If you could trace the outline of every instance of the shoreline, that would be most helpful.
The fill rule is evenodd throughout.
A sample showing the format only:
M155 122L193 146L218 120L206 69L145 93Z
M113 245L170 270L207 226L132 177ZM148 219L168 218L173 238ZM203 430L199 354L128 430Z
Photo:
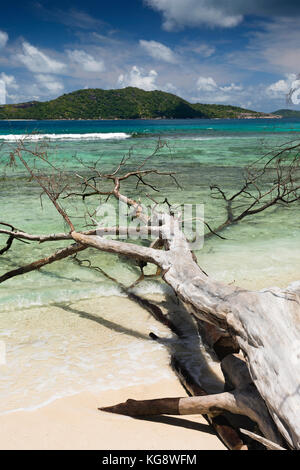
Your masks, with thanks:
M69 119L66 118L56 119L0 119L0 122L26 122L55 121L75 121L82 122L97 121L102 122L109 121L169 121L178 121L187 120L198 121L196 120L202 121L206 120L210 121L221 120L235 120L239 121L243 120L268 119L268 120L273 119L278 120L286 118L283 116L266 116L244 117L238 117L232 118L228 117L220 118L219 117L215 118L159 118L124 118L90 119L73 118ZM289 117L285 119L290 119Z
M68 397L58 399L51 403L33 411L18 411L0 416L0 450L131 450L227 450L201 415L185 416L161 416L149 419L136 419L129 417L102 412L97 409L101 406L107 406L124 401L128 398L143 399L186 396L186 392L175 377L172 379L164 380L151 385L140 385L98 393L84 392Z

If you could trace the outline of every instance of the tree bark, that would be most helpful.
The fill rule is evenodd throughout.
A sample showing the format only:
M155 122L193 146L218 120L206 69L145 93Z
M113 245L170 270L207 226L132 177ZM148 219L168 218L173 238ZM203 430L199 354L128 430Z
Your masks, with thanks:
M273 288L255 292L240 288L221 284L205 275L192 256L188 243L174 218L164 214L161 218L161 229L166 251L157 250L119 242L105 240L101 238L72 233L73 239L84 245L92 246L101 250L122 253L128 256L151 262L159 266L162 270L164 279L173 289L192 315L229 332L235 339L244 354L252 382L269 411L264 416L266 423L265 427L260 422L260 428L266 438L281 445L281 440L276 432L276 428L291 448L300 449L300 425L299 412L300 406L299 377L295 372L299 367L300 300L298 286L285 289ZM237 396L233 395L220 397L222 406L226 409L231 406L237 411L241 394ZM218 408L218 400L215 396L210 406ZM248 399L257 401L247 389ZM243 406L245 414L249 417L249 411ZM270 425L271 420L275 426Z

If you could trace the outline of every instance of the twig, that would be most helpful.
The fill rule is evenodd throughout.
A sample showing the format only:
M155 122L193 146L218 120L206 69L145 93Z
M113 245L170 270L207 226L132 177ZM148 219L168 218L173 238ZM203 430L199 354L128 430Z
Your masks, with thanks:
M287 450L279 445L265 438L247 430L240 428L240 432L261 443L266 447L271 450Z

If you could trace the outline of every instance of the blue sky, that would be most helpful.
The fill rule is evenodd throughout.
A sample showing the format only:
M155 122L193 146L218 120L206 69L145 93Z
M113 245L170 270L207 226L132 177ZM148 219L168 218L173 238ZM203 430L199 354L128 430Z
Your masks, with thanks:
M148 90L159 89L177 94L193 102L229 104L238 105L257 110L270 111L287 106L285 97L289 91L294 90L289 108L300 109L300 76L300 2L287 0L106 0L23 1L2 5L0 21L0 104L36 100L47 100L80 88L119 88L127 86L135 86Z

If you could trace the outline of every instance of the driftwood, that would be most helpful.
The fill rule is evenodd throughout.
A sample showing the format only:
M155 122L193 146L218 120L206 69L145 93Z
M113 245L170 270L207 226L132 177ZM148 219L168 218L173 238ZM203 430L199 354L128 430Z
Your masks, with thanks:
M102 251L118 254L136 260L143 267L146 262L156 265L164 280L173 290L186 309L199 323L206 322L213 326L215 334L215 345L219 344L226 389L224 392L208 395L142 401L138 402L133 400L103 409L107 411L135 416L159 414L203 414L213 417L225 411L246 416L256 423L263 438L277 446L300 449L300 384L299 380L300 350L300 283L295 283L285 289L271 288L258 291L251 291L234 286L220 283L209 277L200 267L181 228L180 222L172 210L167 213L154 212L150 217L145 214L140 203L122 194L120 190L122 181L135 177L138 183L155 189L153 185L145 182L145 177L151 175L168 175L176 181L174 174L144 169L145 161L136 170L121 174L124 160L112 174L103 174L97 170L95 179L78 176L84 185L84 192L69 192L64 197L75 195L85 198L93 195L114 197L134 210L134 217L145 224L140 229L146 236L151 226L151 233L157 236L158 242L148 246L103 238L103 233L109 233L110 229L78 231L59 201L67 186L60 189L48 179L37 175L23 158L24 147L14 152L14 159L18 159L47 195L71 230L67 234L32 235L16 229L5 222L0 223L4 227L0 232L8 236L5 252L11 248L13 240L36 240L40 242L69 239L75 241L74 245L56 252L48 257L0 276L0 282L69 256L90 247ZM237 222L245 217L265 209L276 203L291 203L299 200L299 184L295 175L299 162L299 156L292 159L287 172L282 165L282 150L276 156L271 158L259 173L251 171L243 187L236 197L242 194L251 201L240 215L234 215L233 208L234 197L228 198L220 188L213 187L227 204L228 220L217 228L218 232L230 223ZM268 166L275 161L276 178L273 187L264 192L258 187L257 178L266 173ZM96 179L112 183L110 190L99 188ZM125 233L127 227L117 227L118 233ZM252 186L258 192L255 196L250 191ZM242 356L233 356L240 349Z
M139 281L144 275L140 276L137 281L128 287L115 278L107 274L103 269L98 266L93 266L88 259L82 260L75 255L74 260L81 266L85 266L99 272L105 277L117 284L118 288L134 302L137 303L150 313L158 322L169 328L172 333L177 337L178 341L182 343L180 349L186 350L186 331L182 327L177 325L176 319L172 318L172 303L174 305L174 299L168 307L169 313L165 314L160 306L138 295L131 290ZM210 415L204 414L204 417L213 428L226 447L231 450L238 450L251 448L256 446L246 446L241 438L236 423L229 422L228 417L223 414ZM209 394L202 383L200 377L194 377L187 368L178 355L176 349L172 348L172 340L168 347L171 358L171 366L189 396L205 396ZM221 336L217 333L218 341L206 342L207 346L213 347L217 345L215 349L219 350L219 345L220 339L226 339L226 352L234 352L236 345L229 342L227 337ZM190 327L188 332L189 341L199 341L199 337L195 326L191 331ZM150 332L149 335L154 341L159 341L166 346L167 344L163 338L159 338L156 334ZM187 314L183 306L176 303L176 310L186 318ZM206 323L202 327L202 332L204 335L207 329L211 330L215 328ZM207 369L206 375L210 376L210 370ZM221 358L216 351L218 358ZM250 440L251 445L254 440ZM249 424L244 422L243 425Z
M176 223L170 216L163 215L161 229L164 234L167 251L155 250L151 248L134 246L118 241L104 240L100 237L71 233L77 243L90 246L106 251L121 253L153 263L161 267L164 279L175 291L192 315L209 322L227 331L234 336L245 356L251 377L254 385L242 392L213 397L213 401L202 403L191 398L191 409L185 400L178 407L179 413L199 409L198 413L207 412L211 409L225 409L251 417L258 425L266 438L278 444L282 443L281 434L291 447L300 448L300 433L299 410L300 403L299 386L299 378L295 372L295 364L291 362L291 346L299 343L300 307L299 293L292 289L270 289L258 292L253 292L215 282L204 274L193 258L186 239ZM261 396L267 407L261 421L261 414L253 413L253 407L246 402L256 403L258 397L257 393ZM175 230L170 230L171 222Z
M230 413L225 414L223 409L221 413L203 414L204 418L208 421L227 448L231 450L237 450L248 449L241 437L235 422L230 421L231 416ZM177 358L172 357L171 362L172 367L189 396L202 396L211 395L208 391L204 389L199 376L197 377L193 376Z

